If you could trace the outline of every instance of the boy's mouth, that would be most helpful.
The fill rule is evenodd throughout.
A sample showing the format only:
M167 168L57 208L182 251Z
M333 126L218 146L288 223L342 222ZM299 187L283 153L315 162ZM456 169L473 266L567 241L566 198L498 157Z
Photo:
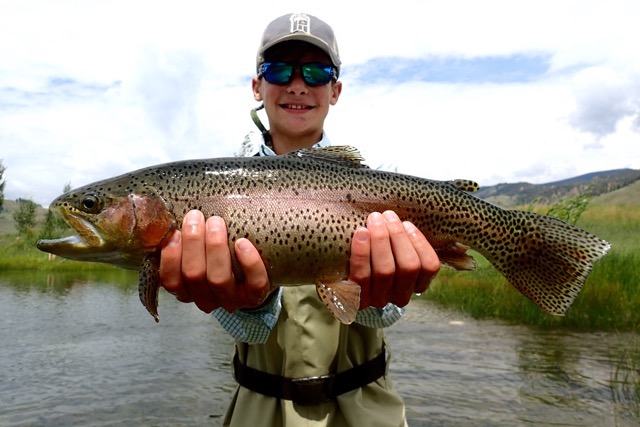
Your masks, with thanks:
M312 109L314 107L310 106L303 105L297 104L281 104L281 107L284 108L298 110Z

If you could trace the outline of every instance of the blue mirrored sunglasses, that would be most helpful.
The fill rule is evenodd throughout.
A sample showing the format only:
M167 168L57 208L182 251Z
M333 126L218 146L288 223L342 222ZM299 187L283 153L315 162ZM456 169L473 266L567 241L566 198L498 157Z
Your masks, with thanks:
M325 85L333 80L337 80L337 71L334 66L321 63L313 63L295 64L284 62L264 62L260 67L258 77L263 77L268 82L273 84L282 85L290 83L293 78L294 71L298 69L305 83L310 86L320 86Z

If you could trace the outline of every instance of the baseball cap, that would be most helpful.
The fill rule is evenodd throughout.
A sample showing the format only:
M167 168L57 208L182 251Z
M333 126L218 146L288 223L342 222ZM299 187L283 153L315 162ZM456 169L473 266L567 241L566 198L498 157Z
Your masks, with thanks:
M257 70L264 61L264 54L266 50L280 43L287 41L297 40L309 43L319 48L329 56L339 75L341 63L338 50L337 42L333 30L328 24L316 17L305 13L295 13L284 15L275 19L268 25L263 34L262 40L257 54L256 63Z

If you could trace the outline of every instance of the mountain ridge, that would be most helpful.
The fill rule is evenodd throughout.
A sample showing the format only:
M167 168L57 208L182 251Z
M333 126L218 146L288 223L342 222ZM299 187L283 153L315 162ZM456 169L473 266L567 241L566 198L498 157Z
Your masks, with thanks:
M533 184L527 182L507 183L501 183L494 185L480 188L474 195L487 201L506 207L510 207L526 205L533 203L546 204L552 204L565 197L573 197L588 191L591 196L599 196L623 188L640 180L640 170L626 168L593 172L549 183Z

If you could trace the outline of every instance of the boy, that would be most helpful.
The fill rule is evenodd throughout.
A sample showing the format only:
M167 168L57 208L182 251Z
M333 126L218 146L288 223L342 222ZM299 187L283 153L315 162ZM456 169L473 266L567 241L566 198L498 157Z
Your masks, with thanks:
M193 302L204 312L212 312L238 342L234 359L234 376L240 384L223 423L229 426L317 425L322 426L405 426L404 404L386 376L387 362L382 328L394 323L401 315L412 294L424 292L439 269L439 260L424 236L411 223L402 223L394 212L371 213L365 226L355 231L351 251L349 278L362 287L362 300L356 323L346 326L334 319L317 297L314 285L280 288L268 295L269 285L267 272L256 248L247 239L239 239L234 248L245 275L245 283L236 283L232 272L225 222L219 217L204 218L201 212L192 211L185 218L181 232L176 232L162 252L160 273L163 286L182 302ZM268 132L257 119L265 140L259 150L259 155L279 155L298 149L330 145L322 127L330 106L337 104L343 84L338 80L341 62L333 30L326 23L311 15L292 14L277 18L266 27L257 57L257 74L252 80L254 99L263 103L269 122Z

